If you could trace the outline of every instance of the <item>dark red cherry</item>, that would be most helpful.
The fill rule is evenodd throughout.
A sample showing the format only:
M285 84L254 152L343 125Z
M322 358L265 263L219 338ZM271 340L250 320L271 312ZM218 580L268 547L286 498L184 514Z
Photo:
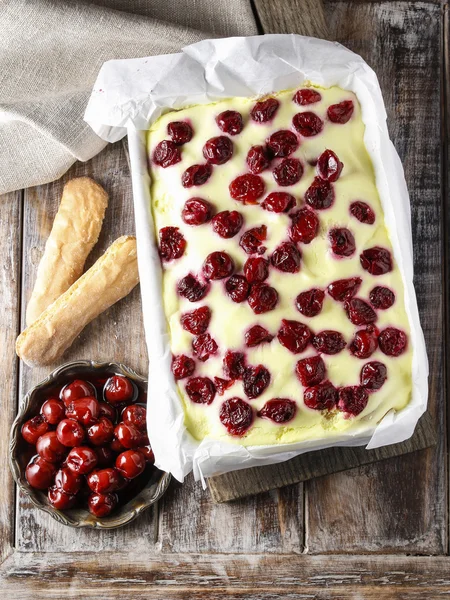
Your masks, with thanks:
M225 163L230 160L233 154L233 143L229 137L225 136L219 136L208 139L203 148L203 155L207 162L214 165L220 165Z
M178 294L186 299L191 302L195 302L199 301L205 297L209 291L209 287L208 283L202 283L193 275L190 273L182 278L177 284L177 290Z
M214 339L211 337L209 333L204 333L194 338L192 342L192 347L193 353L200 361L205 362L211 357L209 356L216 354L218 349L218 346Z
M104 517L110 514L118 503L117 495L113 493L105 494L107 495L93 493L89 496L88 501L88 506L89 512L98 518Z
M278 293L274 288L264 283L258 283L252 285L250 294L248 298L248 303L255 314L261 314L273 310L278 302Z
M307 317L313 317L319 314L322 310L323 303L325 294L322 290L315 288L302 292L297 296L295 302L297 310L302 314Z
M193 359L184 355L180 355L173 358L172 363L172 372L176 380L180 380L190 376L194 373L195 369L195 363Z
M65 407L62 401L61 401L56 398L50 398L44 402L41 407L40 412L48 424L55 425L58 423L64 418L65 414Z
M270 166L272 156L269 150L264 146L256 145L251 147L247 155L246 161L249 171L257 176L259 174Z
M213 383L208 377L195 377L190 379L189 379L186 385L186 392L192 402L200 404L210 404L214 399L216 391Z
M402 331L393 327L386 327L379 335L378 340L379 346L382 352L387 355L396 357L402 354L407 348L407 335Z
M120 443L123 447L129 449L134 448L141 445L142 438L142 434L140 430L132 424L128 423L121 422L115 427L114 432L114 436Z
M325 330L315 335L312 339L312 343L315 348L319 352L326 354L332 355L336 354L340 352L345 348L346 344L345 340L340 332L330 330Z
M318 91L309 88L305 88L297 91L293 97L293 101L299 105L307 105L316 103L321 101L322 97Z
M253 121L260 123L265 123L273 119L278 109L280 104L278 100L274 98L269 98L262 101L257 102L250 111L250 115Z
M359 222L366 224L373 224L375 221L375 214L373 210L367 203L360 201L356 201L350 204L350 211L351 215L355 217Z
M115 454L110 446L105 446L102 447L95 448L98 460L97 466L108 466L114 462Z
M295 185L301 178L303 174L303 167L300 161L296 158L285 158L272 171L273 176L277 184L283 187Z
M83 440L85 436L85 431L81 424L77 420L70 418L72 419L63 419L58 425L56 430L56 434L58 439L61 444L68 447L72 447L79 446Z
M295 416L297 409L296 403L292 400L284 398L275 398L266 402L264 406L258 411L257 416L261 418L266 418L278 424L283 424L292 420Z
M74 400L81 398L88 397L96 397L96 391L94 386L88 382L83 380L75 380L62 388L60 395L61 400L63 401L66 407Z
M55 463L60 462L64 456L67 450L66 448L58 439L56 431L49 431L38 438L36 445L36 450L41 457L48 462Z
M137 448L137 449L145 458L147 464L153 465L155 461L154 453L150 445L145 445L147 446L142 446Z
M121 476L118 471L114 468L109 467L109 468L100 469L92 471L86 478L89 487L94 493L104 494L113 492L119 489L121 482Z
M256 366L250 366L245 369L243 377L243 386L245 394L249 399L253 399L259 397L269 385L271 377L267 368L262 365L258 365Z
M145 407L139 404L134 404L125 408L122 413L122 418L124 422L134 425L138 430L146 432L146 423L147 411Z
M236 111L228 110L219 114L216 118L216 122L218 126L221 131L230 135L237 135L242 131L243 127L243 122L241 114Z
M339 396L337 406L338 410L345 413L349 416L357 416L364 410L368 402L368 393L363 387L357 386L351 386L347 387L339 388Z
M145 467L145 457L138 451L134 449L130 449L120 454L116 459L116 468L122 476L128 479L133 479L142 473Z
M194 335L199 335L206 332L210 322L211 316L211 312L210 308L206 306L201 307L187 312L182 315L180 319L181 324L184 329Z
M294 115L293 120L293 125L297 132L301 135L305 137L311 137L316 135L322 131L323 127L323 121L314 113L310 111L306 111Z
M269 211L277 213L287 212L292 209L295 205L296 201L294 197L290 194L285 192L272 192L265 198L261 204L261 207Z
M271 135L266 142L267 146L270 150L273 156L282 158L290 155L298 148L299 144L297 136L291 130L279 130Z
M348 257L354 254L356 247L355 240L353 234L349 229L345 228L332 228L329 232L328 236L330 240L332 250L335 255L342 257Z
M66 494L73 495L77 494L80 490L83 482L83 477L80 475L72 471L67 467L63 467L58 470L55 476L54 482L56 487L66 493Z
M222 405L220 410L219 417L221 422L226 428L229 434L235 436L243 436L251 426L254 419L253 410L249 404L240 398L235 397L225 401Z
M326 376L326 369L324 361L321 357L316 355L299 360L296 365L296 374L301 383L304 387L308 387L318 385Z
M43 415L38 415L26 421L23 425L21 429L21 433L26 442L35 446L39 437L43 435L49 430L49 426L42 416Z
M45 460L40 456L36 456L31 459L26 468L25 472L25 476L30 486L36 489L44 490L51 486L56 470L56 465Z
M245 355L241 352L237 352L228 350L225 355L223 361L223 369L225 377L226 377L232 380L242 379L246 368L245 359Z
M220 237L227 239L234 237L240 230L243 224L243 216L237 211L230 211L226 210L216 214L212 220L212 228Z
M280 271L287 273L296 273L300 271L301 254L296 245L290 242L284 242L277 247L272 254L270 259L273 266Z
M294 242L299 242L308 244L317 236L319 228L319 220L316 214L308 208L302 208L291 215L292 223L288 231L290 239Z
M115 408L113 406L106 402L99 402L99 414L101 418L103 416L108 418L112 423L115 423L117 419L117 412Z
M213 211L212 206L208 201L195 197L186 201L182 213L182 219L186 224L194 226L205 224L211 220Z
M378 390L382 387L387 378L387 370L386 366L382 363L378 361L373 361L367 363L362 367L360 375L360 382L363 387L370 392Z
M183 187L188 188L195 186L199 186L205 184L208 180L212 173L212 166L208 163L206 164L197 164L193 165L184 171L182 175L181 182Z
M233 275L225 282L225 288L228 295L235 303L240 303L246 300L249 294L250 290L250 285L245 277L241 275Z
M219 396L222 396L225 392L228 389L233 385L234 381L232 380L228 380L215 376L214 379L214 384L216 388L216 390Z
M329 120L334 123L343 124L347 123L353 114L354 106L352 100L349 100L336 104L330 106L327 111L327 115Z
M327 148L320 156L317 163L317 172L319 176L323 179L331 182L335 182L339 177L341 173L344 166L335 153Z
M175 164L181 161L181 154L180 150L174 142L170 140L164 140L157 144L153 153L152 160L154 164L163 168L166 168Z
M303 397L305 405L309 408L316 410L330 410L334 408L338 399L338 391L332 384L330 381L325 381L314 386L308 388L304 391L304 395Z
M100 409L99 404L95 397L88 397L84 398L80 398L71 402L66 410L66 418L73 419L79 422L83 425L88 426L94 423L98 418Z
M380 309L385 310L389 308L394 304L395 300L395 294L389 288L381 286L376 286L370 291L369 298L370 302L376 309Z
M60 510L65 510L71 508L75 503L75 496L67 494L56 486L53 486L48 489L48 498L49 502L55 509Z
M81 475L85 475L93 470L97 464L98 458L95 450L87 446L80 446L72 448L66 460L67 466L72 471Z
M248 254L263 254L266 249L261 243L267 239L267 229L266 225L260 225L262 226L252 228L246 231L241 237L239 244L244 251Z
M253 325L245 334L245 345L248 347L254 347L258 346L263 343L270 343L274 337L273 335L269 333L267 329L259 325Z
M187 122L181 121L175 121L169 123L167 127L167 134L171 137L173 142L177 145L182 145L190 141L193 135L193 131L191 127Z
M132 382L127 377L119 375L116 375L107 380L104 387L104 395L106 400L112 404L123 403L129 403L133 401L136 394L135 388Z
M101 446L111 442L114 436L114 426L112 422L106 417L100 417L98 421L92 425L87 429L87 433L90 443L96 446Z
M312 334L307 326L297 321L282 319L282 324L277 336L279 343L293 353L296 354L303 352L311 341Z
M349 300L356 294L360 286L362 281L360 277L355 277L353 278L337 280L333 282L328 286L327 290L329 294L333 299L337 301L342 302Z
M241 175L235 178L229 185L229 191L232 198L245 204L256 204L257 200L263 196L265 191L265 182L260 176L252 173L246 173L248 174Z
M220 251L215 251L208 255L205 260L202 268L204 277L209 280L219 280L230 276L234 270L234 261L226 252Z
M312 183L305 193L304 198L306 203L311 207L317 210L321 210L329 208L333 204L335 195L334 194L334 190L330 182L323 180L319 177L315 177Z
M162 261L168 261L180 258L184 254L187 244L184 237L177 227L164 227L159 232L159 251Z
M375 322L377 318L377 314L368 303L361 299L357 298L353 298L345 302L344 307L346 311L348 317L351 322L356 325L367 325Z
M247 280L250 284L258 282L263 282L269 275L269 262L262 257L249 257L244 265L244 274Z
M377 333L375 328L369 325L365 330L360 330L356 332L352 341L349 347L352 354L358 358L364 359L369 358L378 347Z
M377 246L363 251L360 257L360 262L362 267L371 274L376 276L384 274L391 271L393 267L391 255L388 249L377 247Z

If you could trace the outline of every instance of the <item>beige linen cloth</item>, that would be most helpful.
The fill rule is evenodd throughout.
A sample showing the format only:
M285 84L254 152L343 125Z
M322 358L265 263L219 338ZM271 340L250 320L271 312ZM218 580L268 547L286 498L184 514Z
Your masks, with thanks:
M95 155L106 145L83 120L84 111L93 85L102 63L110 59L138 57L177 52L184 46L204 38L249 35L257 34L257 30L249 0L98 0L94 3L56 0L0 0L0 193L45 183L58 178L77 160L86 161Z

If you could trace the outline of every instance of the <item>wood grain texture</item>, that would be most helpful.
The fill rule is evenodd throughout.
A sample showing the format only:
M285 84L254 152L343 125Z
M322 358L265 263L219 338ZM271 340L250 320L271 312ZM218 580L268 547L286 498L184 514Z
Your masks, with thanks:
M0 316L0 461L1 466L0 471L0 564L11 551L14 541L14 486L8 466L9 430L15 416L16 408L18 363L14 350L15 338L18 332L20 319L19 304L21 282L20 269L22 226L22 192L14 192L0 197L0 205L1 215L0 254L2 258L0 266L1 311Z
M448 597L450 586L450 559L446 557L362 556L336 556L322 557L254 554L245 556L221 554L163 554L153 557L115 553L104 555L97 553L52 554L16 553L5 562L0 571L0 583L4 597L25 600L73 598L109 600L115 598L138 600L150 599L217 600L221 599L272 600L279 598L294 600L434 600Z
M54 183L26 190L24 199L23 296L24 306L31 292L38 263L59 204L63 186L70 178L88 175L103 185L109 194L110 198L101 235L97 244L88 259L86 269L90 266L118 236L134 232L134 222L130 175L122 145L118 143L107 147L102 153L87 163L78 163L62 178ZM146 552L153 549L157 534L157 509L146 511L139 519L128 526L113 532L104 531L74 530L59 524L48 515L38 510L24 497L20 495L17 508L17 529L16 544L18 549L28 551L40 551L111 550L126 549ZM79 358L121 362L146 375L148 367L141 310L139 286L129 296L112 307L88 325L60 362L68 362ZM20 393L21 397L49 372L49 368L30 368L22 363L20 377Z
M363 56L378 74L387 109L390 134L403 162L411 199L413 234L415 254L415 284L430 364L430 395L429 406L438 428L438 445L433 449L344 473L308 482L306 503L308 514L306 545L310 553L341 552L402 552L438 554L447 552L447 487L445 405L443 369L444 343L443 336L442 275L443 261L441 223L440 110L440 61L441 9L439 5L420 2L343 3L327 3L329 25L336 38Z
M264 33L292 33L325 39L329 39L329 31L325 16L322 0L295 0L272 2L265 0L253 0L255 8L259 18L260 23Z

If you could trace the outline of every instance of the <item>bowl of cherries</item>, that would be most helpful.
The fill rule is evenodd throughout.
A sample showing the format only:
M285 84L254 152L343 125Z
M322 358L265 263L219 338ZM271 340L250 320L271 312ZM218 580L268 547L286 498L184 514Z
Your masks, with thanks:
M170 475L159 470L154 465L154 457L146 431L147 380L122 364L87 361L77 361L58 368L26 395L11 430L10 443L10 465L15 482L37 507L47 512L60 522L73 527L115 528L129 523L164 494L170 482Z

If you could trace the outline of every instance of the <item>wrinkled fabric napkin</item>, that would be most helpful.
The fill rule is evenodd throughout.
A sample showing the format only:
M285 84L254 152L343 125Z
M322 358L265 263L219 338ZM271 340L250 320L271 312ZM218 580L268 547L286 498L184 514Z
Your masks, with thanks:
M53 0L6 0L0 4L0 194L10 191L48 182L58 178L77 160L85 161L93 157L106 145L82 119L92 88L101 65L109 59L137 57L178 52L184 46L205 38L250 35L256 34L257 30L249 0L98 0L94 3Z

